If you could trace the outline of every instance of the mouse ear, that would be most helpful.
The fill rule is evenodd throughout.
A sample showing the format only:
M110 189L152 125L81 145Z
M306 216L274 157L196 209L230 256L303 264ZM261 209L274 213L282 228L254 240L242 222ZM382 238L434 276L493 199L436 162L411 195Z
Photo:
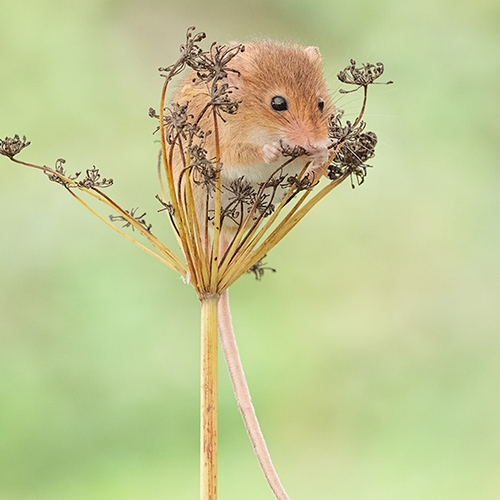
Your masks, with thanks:
M314 62L322 61L321 60L321 56L319 48L315 46L309 46L305 48L305 51L309 58Z

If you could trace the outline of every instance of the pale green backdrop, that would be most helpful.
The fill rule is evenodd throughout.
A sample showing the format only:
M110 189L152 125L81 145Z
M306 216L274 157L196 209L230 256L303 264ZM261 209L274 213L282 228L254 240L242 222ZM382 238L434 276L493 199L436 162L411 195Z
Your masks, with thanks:
M157 214L155 169L158 147L147 108L157 106L161 82L156 69L173 61L188 26L194 24L218 41L245 40L255 35L282 38L320 46L332 93L340 87L334 75L352 59L386 63L386 76L396 84L371 88L366 119L381 141L366 183L353 191L347 182L329 196L267 258L278 271L259 282L245 276L231 290L235 326L255 403L276 464L292 500L492 500L500 498L500 172L500 5L497 0L458 2L447 0L385 1L290 0L220 1L3 0L0 9L0 136L25 133L33 143L21 157L51 165L61 156L71 172L96 166L117 181L111 193L126 206L145 209L156 231L173 244L166 221ZM0 160L0 500L185 500L198 498L198 305L194 294L177 276L112 232L41 174ZM273 497L261 475L238 414L225 370L221 363L220 500L269 500ZM338 105L355 114L357 99L344 95Z

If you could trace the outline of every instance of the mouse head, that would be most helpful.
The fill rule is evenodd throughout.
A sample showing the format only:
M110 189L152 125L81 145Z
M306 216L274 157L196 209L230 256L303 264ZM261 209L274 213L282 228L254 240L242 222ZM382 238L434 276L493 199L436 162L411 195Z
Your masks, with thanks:
M237 113L234 117L246 132L249 140L254 143L263 145L272 141L281 141L290 146L300 145L310 152L325 147L328 143L328 118L333 111L333 106L329 97L322 72L321 57L318 48L265 41L245 44L245 51L240 53L231 63L231 67L240 72L228 74L229 84L237 88L235 95L241 102Z

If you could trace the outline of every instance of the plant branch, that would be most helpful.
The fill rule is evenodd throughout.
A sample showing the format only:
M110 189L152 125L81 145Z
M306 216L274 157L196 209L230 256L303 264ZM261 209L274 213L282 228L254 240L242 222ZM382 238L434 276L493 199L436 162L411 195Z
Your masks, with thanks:
M200 453L200 500L217 500L217 474L218 428L217 418L218 414L218 372L218 296L214 295L201 298L201 423L200 428L201 432Z

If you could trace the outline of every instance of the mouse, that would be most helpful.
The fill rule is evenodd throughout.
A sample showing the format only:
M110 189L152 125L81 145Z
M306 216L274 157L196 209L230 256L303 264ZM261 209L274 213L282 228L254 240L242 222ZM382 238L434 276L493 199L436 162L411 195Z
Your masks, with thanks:
M266 40L262 40L243 44L244 50L239 51L227 65L231 70L221 82L230 85L230 100L239 103L235 113L221 113L218 121L223 207L231 200L227 186L241 177L256 190L272 176L288 158L284 156L285 151L296 147L303 148L304 155L295 159L285 167L283 174L287 176L297 175L308 165L305 175L314 183L326 172L332 141L328 132L328 121L334 109L323 74L321 53L317 47ZM209 100L206 84L196 79L196 73L191 71L174 94L172 102L187 106L187 113L197 118ZM193 183L193 192L198 213L202 213L206 202L206 192L201 184ZM209 159L216 158L215 134L211 133L202 141ZM222 234L229 238L237 228L237 224L228 218L223 223ZM206 112L199 124L202 130L213 130L213 116ZM174 178L179 178L183 165L178 157L173 164ZM281 187L275 192L273 202L281 201L287 188Z
M312 185L327 172L333 141L329 136L329 118L335 112L323 73L321 56L318 47L263 40L243 44L245 50L240 50L228 64L229 71L221 83L229 85L231 101L238 103L235 113L220 113L215 132L212 113L205 113L198 123L202 131L213 131L201 140L207 159L212 160L218 156L220 160L221 206L227 206L231 201L231 183L241 179L256 191L278 171L281 180L301 173L308 176ZM218 317L220 341L228 367L231 381L241 415L259 462L271 489L278 500L290 500L273 465L258 421L240 359L232 324L227 288L221 292L218 304ZM201 82L192 70L178 87L170 102L187 107L187 114L195 123L210 99L206 83ZM200 226L206 229L208 224L207 209L213 210L215 196L207 194L207 187L193 174L192 190ZM222 223L220 253L221 258L240 225L227 216ZM185 163L179 153L174 153L172 167L176 184L185 182ZM273 203L281 202L289 187L281 183L273 192ZM285 152L298 147L304 154L287 163L290 158ZM252 209L248 201L246 211ZM219 136L219 147L215 146Z

